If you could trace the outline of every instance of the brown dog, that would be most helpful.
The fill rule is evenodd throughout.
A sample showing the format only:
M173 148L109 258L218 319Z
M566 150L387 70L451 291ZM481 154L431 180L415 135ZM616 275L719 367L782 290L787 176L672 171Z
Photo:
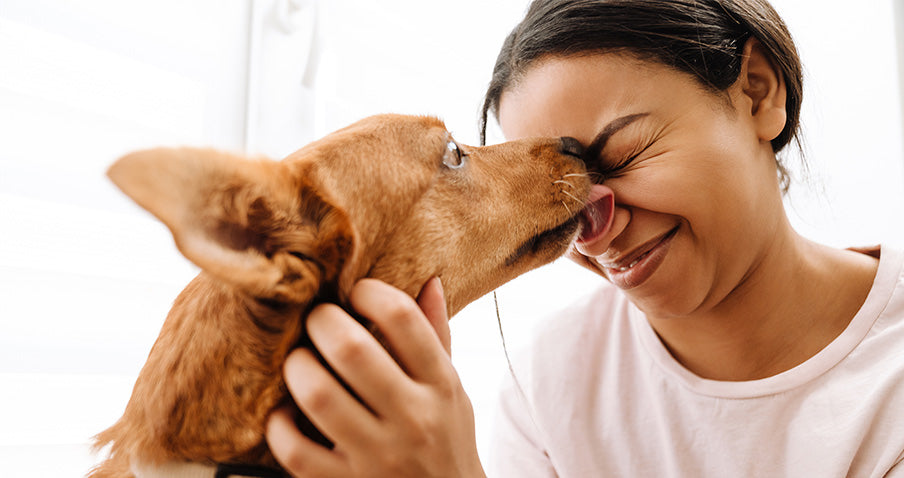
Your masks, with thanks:
M575 141L566 138L525 140L486 147L460 147L436 118L387 115L368 118L316 141L280 162L242 158L210 150L159 149L129 154L110 167L109 176L120 188L169 227L181 252L203 270L177 298L142 370L121 420L95 438L97 447L111 445L110 456L89 474L93 478L177 475L154 468L189 466L201 476L231 476L220 464L241 464L277 467L263 438L267 415L288 397L280 371L287 353L304 341L304 318L313 305L326 301L344 304L353 283L364 277L380 278L414 296L431 276L442 277L450 317L470 302L520 274L561 256L576 236L590 185ZM255 476L251 471L232 472L236 476Z

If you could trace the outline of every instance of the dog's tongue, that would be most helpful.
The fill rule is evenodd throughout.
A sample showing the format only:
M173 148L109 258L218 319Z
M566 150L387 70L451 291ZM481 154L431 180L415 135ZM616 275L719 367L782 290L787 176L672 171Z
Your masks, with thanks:
M608 187L596 184L592 186L588 203L583 210L581 215L582 229L577 242L584 243L590 243L608 232L612 223L614 208L614 192Z

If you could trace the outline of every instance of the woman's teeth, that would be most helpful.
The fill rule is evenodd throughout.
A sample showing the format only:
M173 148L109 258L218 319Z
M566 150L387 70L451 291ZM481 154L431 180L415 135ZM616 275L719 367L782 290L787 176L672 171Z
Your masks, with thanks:
M648 251L637 258L626 266L616 267L608 267L609 269L621 272L627 271L636 265L644 258L650 253Z

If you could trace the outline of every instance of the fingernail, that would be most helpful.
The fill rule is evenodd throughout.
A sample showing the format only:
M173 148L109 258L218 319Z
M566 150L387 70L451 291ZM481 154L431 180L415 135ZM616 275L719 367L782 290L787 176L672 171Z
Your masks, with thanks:
M443 287L442 282L439 276L435 276L434 279L436 281L438 289L440 293L443 293L444 291Z

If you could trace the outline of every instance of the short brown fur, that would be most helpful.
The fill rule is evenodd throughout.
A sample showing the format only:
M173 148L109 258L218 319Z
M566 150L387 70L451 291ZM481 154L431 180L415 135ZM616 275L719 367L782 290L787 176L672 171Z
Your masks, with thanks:
M311 144L279 162L244 158L211 150L189 149L157 149L130 154L113 164L108 175L123 191L169 226L180 251L202 269L175 302L141 372L122 418L95 438L98 449L110 445L108 458L91 471L90 478L132 478L131 465L173 462L240 463L277 466L264 441L264 424L270 412L288 397L280 372L284 359L304 338L304 317L314 304L327 300L345 304L352 285L364 276L384 280L414 296L431 276L441 277L450 315L505 282L563 254L579 228L576 218L590 187L582 162L562 153L559 139L532 139L479 148L465 147L466 166L454 170L443 165L450 135L436 118L386 115L365 119Z

